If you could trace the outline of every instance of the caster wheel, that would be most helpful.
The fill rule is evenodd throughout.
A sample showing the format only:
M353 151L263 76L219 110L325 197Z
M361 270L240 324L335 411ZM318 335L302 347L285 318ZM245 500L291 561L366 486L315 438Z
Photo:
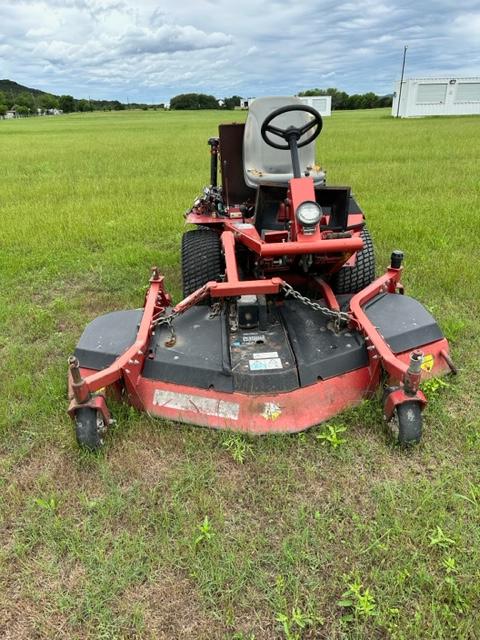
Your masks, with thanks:
M106 431L106 426L103 418L101 412L90 407L78 408L75 414L75 424L76 438L79 446L88 450L93 451L98 450L104 443L103 437Z
M417 444L421 441L423 420L422 411L420 403L415 401L405 402L397 406L392 420L393 426L397 432L397 440L399 445L404 446Z

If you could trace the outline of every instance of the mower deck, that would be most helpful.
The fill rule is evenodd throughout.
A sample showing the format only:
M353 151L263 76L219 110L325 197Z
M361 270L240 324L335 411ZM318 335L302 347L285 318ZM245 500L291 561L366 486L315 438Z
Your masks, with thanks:
M397 426L399 444L419 443L422 431L422 411L427 401L419 385L425 377L455 371L447 343L433 317L419 302L405 295L401 282L403 251L393 250L385 273L376 278L374 247L364 216L349 187L326 185L326 173L315 162L315 140L323 129L320 113L293 97L256 99L251 107L245 124L220 125L218 138L209 138L211 181L185 215L187 223L198 226L183 233L181 253L183 300L174 306L157 267L153 269L143 309L113 312L95 319L86 328L69 363L70 416L74 419L78 443L91 449L100 447L111 419L105 395L112 391L139 409L170 420L254 433L293 432L314 426L381 390L384 418ZM219 157L222 183L218 184Z
M244 329L232 326L226 308L215 314L209 306L192 306L176 319L174 342L167 324L157 327L150 337L147 354L135 390L129 399L135 405L161 417L203 425L262 433L299 431L327 419L347 407L358 403L379 385L379 372L372 371L364 335L350 327L337 332L328 318L297 300L286 300L268 310L262 327ZM448 370L448 365L439 355L445 344L440 328L427 310L417 300L398 294L381 293L365 305L365 312L396 355L407 362L411 351L420 347L433 357L434 367ZM142 310L113 312L97 318L86 327L75 352L84 376L111 366L134 343L142 317ZM339 295L339 304L346 309L352 297Z

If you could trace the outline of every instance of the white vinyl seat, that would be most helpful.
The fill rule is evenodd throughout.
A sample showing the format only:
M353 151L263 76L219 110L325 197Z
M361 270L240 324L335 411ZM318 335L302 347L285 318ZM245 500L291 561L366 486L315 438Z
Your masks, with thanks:
M270 186L288 186L288 182L293 176L291 155L289 150L280 150L270 146L261 137L261 127L264 121L274 110L287 105L303 104L299 98L293 97L266 97L254 100L250 106L245 128L243 144L244 177L247 185L253 188L261 185ZM308 175L313 178L315 186L322 186L325 182L325 173L315 163L315 141L298 150L302 175ZM272 125L287 128L291 126L303 126L313 118L307 112L293 111L279 116L272 121ZM286 144L283 139L269 132L268 136L275 142ZM311 130L305 134L304 139L312 134Z

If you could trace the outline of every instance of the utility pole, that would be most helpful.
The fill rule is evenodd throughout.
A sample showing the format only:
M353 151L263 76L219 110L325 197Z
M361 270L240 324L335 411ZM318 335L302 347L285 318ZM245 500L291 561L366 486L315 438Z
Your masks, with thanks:
M397 110L396 117L398 118L399 116L400 104L402 92L404 74L406 58L406 54L408 47L406 44L404 47L403 58L401 76L397 106Z

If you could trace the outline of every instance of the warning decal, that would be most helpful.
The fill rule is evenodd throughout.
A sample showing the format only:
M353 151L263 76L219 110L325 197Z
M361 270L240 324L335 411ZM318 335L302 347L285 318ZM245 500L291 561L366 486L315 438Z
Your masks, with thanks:
M265 358L249 360L249 367L251 371L259 371L266 370L281 369L283 368L282 364L281 359L277 357L271 358Z
M421 365L422 370L428 372L432 371L434 364L434 358L432 354L426 354L423 359L423 361Z

